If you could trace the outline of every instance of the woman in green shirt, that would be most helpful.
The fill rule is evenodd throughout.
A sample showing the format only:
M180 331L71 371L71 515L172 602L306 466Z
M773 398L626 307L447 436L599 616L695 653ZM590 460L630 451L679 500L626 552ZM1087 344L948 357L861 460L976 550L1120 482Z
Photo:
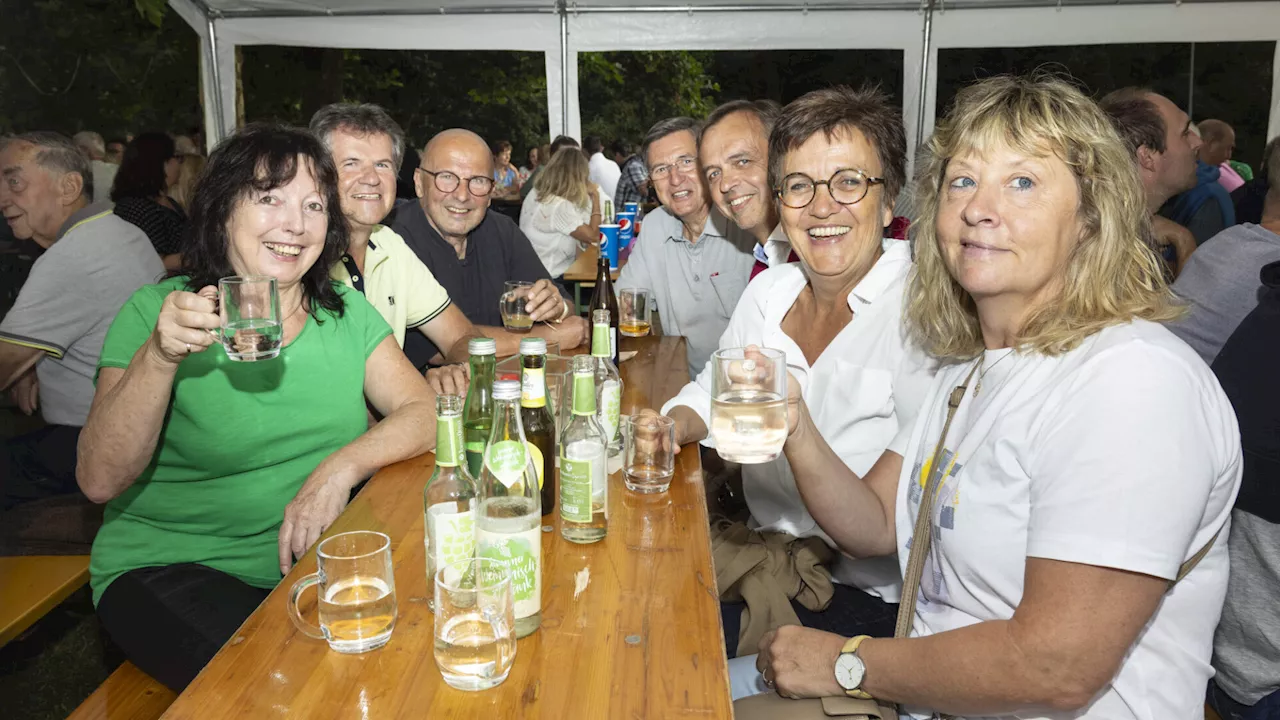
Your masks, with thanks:
M354 486L385 465L429 451L434 437L434 394L399 349L386 323L361 295L329 282L328 272L347 244L347 227L340 210L335 167L327 150L309 132L256 124L229 138L214 151L192 199L182 275L139 290L121 309L110 329L100 357L95 400L80 439L78 483L89 499L108 504L91 558L91 584L101 621L132 662L177 692L184 688L343 509ZM221 325L216 304L218 278L234 275L272 275L278 280L284 346L277 358L255 362L232 362L211 331ZM386 417L369 430L365 400Z

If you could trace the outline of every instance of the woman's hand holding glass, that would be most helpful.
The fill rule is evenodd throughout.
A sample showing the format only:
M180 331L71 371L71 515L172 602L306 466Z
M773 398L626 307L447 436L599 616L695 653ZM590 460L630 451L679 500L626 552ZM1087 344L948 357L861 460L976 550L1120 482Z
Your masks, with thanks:
M221 325L221 319L217 312L217 287L206 286L197 293L182 291L171 292L164 300L151 341L152 348L159 359L175 366L190 354L202 351L219 341L217 332Z

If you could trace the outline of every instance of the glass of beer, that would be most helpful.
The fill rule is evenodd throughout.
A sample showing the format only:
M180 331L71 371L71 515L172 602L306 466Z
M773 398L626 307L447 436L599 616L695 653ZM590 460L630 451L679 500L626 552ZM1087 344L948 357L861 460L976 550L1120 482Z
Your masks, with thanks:
M669 488L674 471L674 422L670 417L651 415L632 415L623 419L623 426L625 446L624 473L626 488L644 494L664 492Z
M746 348L729 348L717 350L711 356L712 383L711 434L719 454L724 460L745 464L758 464L772 461L781 453L787 437L787 381L785 355L782 351L751 346Z
M283 336L277 278L269 276L235 276L219 279L219 311L222 323L220 337L228 358L234 361L255 361L276 358L280 352Z
M316 549L318 571L302 578L293 585L288 602L290 616L301 632L313 638L327 640L331 649L343 653L360 653L380 648L389 641L396 621L397 611L390 540L386 534L369 531L355 531L335 535L321 542ZM298 603L301 592L313 585L319 585L319 625L314 625L303 618Z
M527 303L532 291L533 283L525 281L507 281L504 285L504 292L500 300L500 311L504 327L507 331L517 333L526 333L532 329L533 321L528 312Z
M619 332L625 336L632 337L642 337L649 334L651 325L651 317L653 300L652 291L645 288L622 289L618 294L619 306Z
M505 681L513 665L517 647L514 629L514 605L509 573L503 563L492 559L472 558L443 566L434 577L434 654L437 665L446 684L459 690L478 691L495 687Z

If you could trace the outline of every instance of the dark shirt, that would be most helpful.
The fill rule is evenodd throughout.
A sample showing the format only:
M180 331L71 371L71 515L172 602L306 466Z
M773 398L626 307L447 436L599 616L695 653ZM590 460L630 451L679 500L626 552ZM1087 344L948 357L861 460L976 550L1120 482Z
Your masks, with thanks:
M1265 201L1269 185L1264 177L1256 177L1231 193L1231 198L1235 207L1236 222L1241 224L1245 223L1260 224L1263 212Z
M169 208L149 198L125 198L115 203L114 214L139 228L145 233L159 255L163 256L182 252L181 237L187 221L185 213L180 209ZM177 203L170 200L177 207Z
M499 302L507 280L534 281L551 278L529 241L513 220L490 210L476 229L469 235L465 258L459 260L454 249L431 225L419 203L409 203L398 208L391 226L417 255L446 290L453 302L475 325L502 326ZM422 368L441 350L419 332L406 335L405 353L416 367ZM572 301L565 289L556 284L565 300Z

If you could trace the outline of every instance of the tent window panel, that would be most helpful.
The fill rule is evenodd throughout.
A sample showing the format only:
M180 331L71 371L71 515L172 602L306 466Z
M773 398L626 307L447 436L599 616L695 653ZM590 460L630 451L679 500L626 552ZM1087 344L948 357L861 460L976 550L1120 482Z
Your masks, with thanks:
M1195 76L1194 119L1198 121L1211 118L1220 119L1232 125L1237 137L1233 159L1247 163L1256 170L1260 167L1263 149L1268 139L1266 135L1271 104L1271 90L1273 86L1273 60L1276 49L1276 42L1225 42L1221 43L1196 43L1195 48Z

